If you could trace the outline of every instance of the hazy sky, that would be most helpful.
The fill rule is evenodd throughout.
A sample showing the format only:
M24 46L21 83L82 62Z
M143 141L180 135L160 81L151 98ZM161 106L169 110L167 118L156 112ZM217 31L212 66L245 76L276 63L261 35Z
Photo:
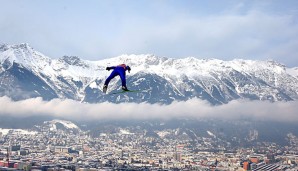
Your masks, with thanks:
M64 55L75 55L87 60L98 60L118 56L122 54L153 54L173 58L181 58L192 56L199 58L216 58L224 60L228 60L236 58L265 60L272 59L291 67L298 66L298 0L292 0L212 0L92 0L0 0L0 43L16 44L21 43L28 43L35 49L52 58L58 58Z

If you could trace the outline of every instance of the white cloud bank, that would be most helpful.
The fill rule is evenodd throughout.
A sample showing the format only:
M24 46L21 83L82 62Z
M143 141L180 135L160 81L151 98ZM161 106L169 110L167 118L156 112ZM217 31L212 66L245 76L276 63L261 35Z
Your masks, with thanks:
M67 119L81 121L109 119L166 119L186 117L203 118L235 119L246 119L270 121L295 122L298 122L298 101L282 102L277 102L273 103L261 101L249 101L239 100L231 101L230 103L218 106L211 106L208 102L197 99L193 99L183 102L174 102L169 105L152 104L144 103L139 104L135 103L126 103L116 104L107 102L103 103L95 104L81 103L77 101L56 99L49 101L44 101L40 98L35 98L19 101L13 101L7 97L0 97L0 116L8 115L17 117L38 116L42 115L47 116L61 117Z

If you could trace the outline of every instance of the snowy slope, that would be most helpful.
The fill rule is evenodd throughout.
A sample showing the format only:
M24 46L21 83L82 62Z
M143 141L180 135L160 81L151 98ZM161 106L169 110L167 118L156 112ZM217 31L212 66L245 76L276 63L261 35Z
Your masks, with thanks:
M27 44L21 44L19 45L0 45L0 96L6 95L11 97L15 100L41 96L45 99L62 98L66 98L93 103L108 101L117 103L130 101L135 102L164 103L168 104L175 100L186 100L192 98L200 98L208 101L213 104L222 104L238 98L246 98L255 100L286 101L298 99L298 73L297 68L288 68L274 61L261 61L237 59L229 61L224 61L216 59L199 59L192 57L177 59L168 58L151 55L122 55L117 57L96 61L87 61L74 56L65 56L59 59L52 59L36 51ZM127 76L127 84L130 89L136 89L143 91L129 95L125 94L121 94L110 96L106 96L102 94L101 89L104 81L108 76L110 72L105 70L106 66L116 65L125 63L131 66L132 70ZM119 89L120 85L119 78L111 81L108 91L109 92Z
M287 73L297 78L298 78L298 67L294 67L296 68L287 68Z
M58 129L57 126L57 124L59 124L63 125L65 129L67 129L81 131L79 127L77 125L70 121L62 120L54 119L56 120L49 121L45 121L44 124L48 126L50 130L52 130L53 131Z
M4 129L0 128L0 132L2 136L4 136L8 134L9 133L15 135L34 135L38 133L36 131L32 131L21 129Z

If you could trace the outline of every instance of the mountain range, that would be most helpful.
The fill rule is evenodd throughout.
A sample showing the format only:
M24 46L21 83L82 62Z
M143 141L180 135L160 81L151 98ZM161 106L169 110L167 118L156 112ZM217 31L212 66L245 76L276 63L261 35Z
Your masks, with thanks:
M192 98L199 98L207 101L215 105L224 104L236 99L267 100L272 102L279 101L290 101L298 99L298 68L289 68L275 61L270 60L266 61L235 59L236 60L226 61L215 59L201 59L190 57L179 59L160 57L153 55L122 55L117 57L95 61L84 60L76 56L64 56L58 59L53 59L35 50L26 43L14 45L0 44L0 96L7 96L16 101L36 97L41 97L45 100L49 100L57 98L64 99L72 99L78 101L90 103L113 102L113 103L130 102L140 103L144 102L151 103L169 104L175 101L185 101ZM105 70L107 66L113 66L124 63L131 67L131 72L127 74L127 85L130 90L139 90L135 92L112 94L114 92L121 91L121 82L118 77L110 82L108 89L108 94L103 94L102 89L105 79L109 76L110 72Z

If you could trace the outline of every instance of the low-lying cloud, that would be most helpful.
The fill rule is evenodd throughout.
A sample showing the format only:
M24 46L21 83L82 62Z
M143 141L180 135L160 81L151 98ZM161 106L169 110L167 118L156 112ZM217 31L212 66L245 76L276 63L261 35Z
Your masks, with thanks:
M77 101L66 99L67 100L55 99L48 101L43 101L42 98L35 98L19 101L14 101L7 97L0 97L0 117L5 115L17 117L40 116L51 116L80 121L85 121L109 119L160 119L168 119L185 117L186 118L207 118L230 119L244 119L270 121L293 122L298 122L298 117L297 113L298 109L298 101L282 102L277 102L273 103L264 101L256 101L238 100L232 101L227 104L217 106L213 106L206 101L195 98L187 101L175 102L169 105L141 103L126 103L116 104L108 102L95 104L83 103Z

